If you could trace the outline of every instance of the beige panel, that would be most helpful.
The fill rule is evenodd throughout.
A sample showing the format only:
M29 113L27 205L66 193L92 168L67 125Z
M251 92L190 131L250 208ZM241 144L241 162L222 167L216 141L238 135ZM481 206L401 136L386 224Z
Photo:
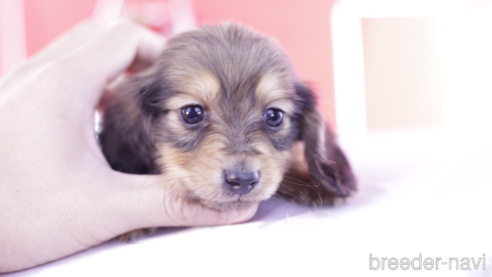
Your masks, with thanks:
M439 126L443 125L443 110L440 75L439 40L439 24L438 19L432 18L367 18L362 20L364 51L367 120L367 128L387 128L422 127Z

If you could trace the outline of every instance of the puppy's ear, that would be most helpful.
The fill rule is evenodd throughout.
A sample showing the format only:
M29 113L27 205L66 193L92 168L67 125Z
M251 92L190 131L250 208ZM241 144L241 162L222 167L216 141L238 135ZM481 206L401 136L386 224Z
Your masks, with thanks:
M137 76L130 79L123 84L119 85L111 101L104 112L102 124L102 128L98 136L99 142L103 153L111 167L115 170L127 173L142 174L154 174L159 173L155 163L155 151L152 136L152 119L155 112L155 103L152 103L152 96L158 92L159 86L153 82L152 74L145 76Z
M282 196L305 204L314 205L332 204L335 199L348 197L357 190L357 184L349 163L345 155L338 145L332 132L329 128L318 109L318 105L314 93L307 85L301 84L297 84L295 88L298 99L298 112L294 119L296 121L299 133L298 139L302 141L304 145L304 154L307 164L308 172L304 172L304 170L290 171L286 175L279 190L278 194ZM301 167L293 165L293 169Z

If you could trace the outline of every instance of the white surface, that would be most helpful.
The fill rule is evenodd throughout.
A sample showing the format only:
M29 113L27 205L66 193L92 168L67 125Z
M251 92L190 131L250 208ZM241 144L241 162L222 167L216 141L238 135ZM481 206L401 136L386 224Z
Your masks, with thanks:
M360 192L352 199L338 207L308 208L274 199L262 203L257 214L250 222L231 226L169 229L160 231L155 235L132 244L108 243L61 260L32 269L5 276L218 276L427 276L492 276L491 262L492 252L491 196L492 188L492 155L491 136L486 134L454 133L441 130L373 132L356 144L343 144L351 160L360 183ZM477 259L487 255L488 269L479 271L457 270L448 271L445 265L436 270L389 270L369 271L369 254L378 257L414 258L419 256L446 259L450 257Z

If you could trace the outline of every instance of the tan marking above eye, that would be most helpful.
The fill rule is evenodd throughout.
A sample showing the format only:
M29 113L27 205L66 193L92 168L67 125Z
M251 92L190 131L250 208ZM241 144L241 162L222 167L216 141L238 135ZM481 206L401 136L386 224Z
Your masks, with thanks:
M292 115L292 114L294 111L294 104L291 100L285 99L280 99L282 100L277 100L270 103L268 105L265 110L265 111L271 108L276 109L278 109L282 111L287 115Z
M258 84L255 92L257 97L263 105L266 105L265 110L270 108L274 108L279 109L290 115L294 112L294 104L291 100L291 92L286 83L281 76L271 73L266 73L260 80Z
M194 105L209 106L212 101L216 98L220 90L220 83L216 76L207 71L205 71L199 74L191 74L188 76L174 79L177 83L174 88L176 90L181 92L167 101L167 109L175 110L188 105Z

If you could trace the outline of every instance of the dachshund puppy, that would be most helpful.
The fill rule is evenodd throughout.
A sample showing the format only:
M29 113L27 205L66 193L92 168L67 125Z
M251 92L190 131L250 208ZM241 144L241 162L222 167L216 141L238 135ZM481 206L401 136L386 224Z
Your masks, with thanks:
M287 57L275 41L238 24L226 23L215 26L204 26L196 30L181 34L168 41L159 60L149 69L129 79L118 88L111 102L105 111L99 139L102 151L112 168L118 171L137 174L162 174L163 186L170 180L188 201L198 202L205 206L219 210L242 209L276 195L308 205L320 205L331 204L335 199L349 197L356 189L356 181L347 160L321 116L313 91L297 77ZM299 143L303 143L305 162L300 164L294 158L292 148Z

